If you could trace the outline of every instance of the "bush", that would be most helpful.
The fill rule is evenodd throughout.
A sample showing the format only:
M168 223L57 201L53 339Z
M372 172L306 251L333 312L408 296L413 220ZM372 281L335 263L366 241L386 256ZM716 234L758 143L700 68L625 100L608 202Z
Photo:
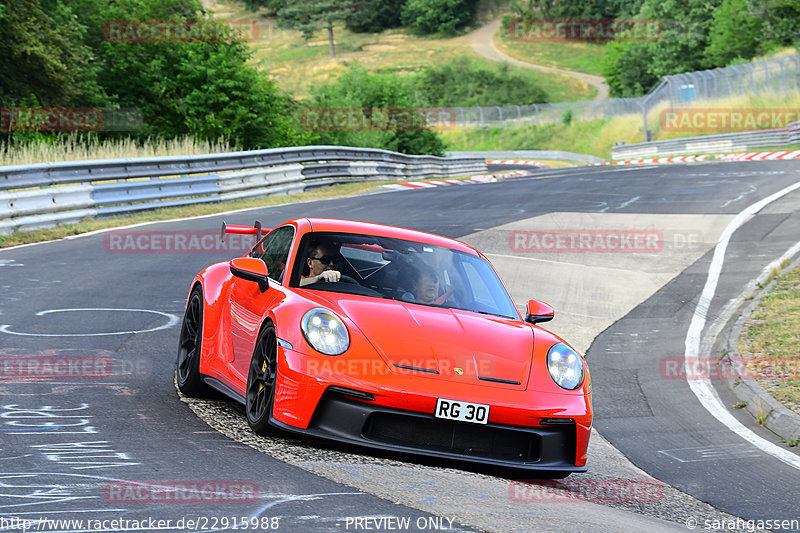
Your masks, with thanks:
M469 58L463 57L431 67L416 75L415 84L416 90L425 106L484 106L533 104L547 102L546 92L528 78L511 72L508 64L489 67L472 62Z
M608 43L603 59L602 72L606 79L612 97L636 97L644 95L661 77L652 70L653 54L651 47L652 43L616 42Z
M407 130L381 126L372 121L371 109L413 109L418 107L410 79L391 74L377 75L371 74L357 64L352 66L333 83L321 85L312 90L313 101L301 114L301 123L315 135L315 142L322 144L379 148L410 154L420 154L443 155L445 146L437 133L426 128ZM329 118L335 111L348 111L351 118L344 127L335 126L328 130L323 118L318 122L309 118L311 112Z
M474 0L407 0L402 12L402 24L409 27L414 31L423 34L439 33L452 34L457 30L471 23L474 19L478 2Z

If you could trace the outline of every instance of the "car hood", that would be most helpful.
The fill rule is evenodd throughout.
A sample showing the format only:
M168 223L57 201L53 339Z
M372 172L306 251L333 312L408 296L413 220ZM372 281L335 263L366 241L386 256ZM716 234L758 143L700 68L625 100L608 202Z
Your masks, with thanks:
M500 387L508 389L526 389L530 371L532 362L534 334L530 326L518 320L513 320L454 309L439 308L391 300L368 299L327 292L325 296L332 310L341 313L351 320L395 371L430 378Z

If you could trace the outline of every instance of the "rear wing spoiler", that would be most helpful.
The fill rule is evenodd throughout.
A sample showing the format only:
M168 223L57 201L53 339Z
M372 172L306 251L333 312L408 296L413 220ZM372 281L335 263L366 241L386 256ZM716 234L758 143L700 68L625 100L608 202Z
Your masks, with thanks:
M228 224L223 221L221 231L220 239L223 243L226 234L256 235L256 242L260 241L264 231L270 231L270 228L263 228L261 222L256 220L253 226L251 226Z

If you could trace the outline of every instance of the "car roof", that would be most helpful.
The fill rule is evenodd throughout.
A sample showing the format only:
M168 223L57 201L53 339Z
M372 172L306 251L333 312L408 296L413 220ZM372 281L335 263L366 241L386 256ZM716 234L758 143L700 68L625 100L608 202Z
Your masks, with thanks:
M379 224L357 221L326 218L306 218L305 220L309 223L313 232L337 232L361 234L392 238L403 239L432 245L445 247L479 256L478 251L470 246L456 240L420 231Z

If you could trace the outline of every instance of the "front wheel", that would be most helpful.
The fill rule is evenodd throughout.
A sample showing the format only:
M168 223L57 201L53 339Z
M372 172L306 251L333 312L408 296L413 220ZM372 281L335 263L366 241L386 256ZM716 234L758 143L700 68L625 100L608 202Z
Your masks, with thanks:
M199 367L202 342L203 318L203 299L201 286L197 285L192 291L189 299L181 328L177 358L177 384L180 391L187 396L196 397L205 395L208 391L207 387L202 381Z
M269 423L273 407L277 374L277 339L274 326L268 323L260 332L253 354L248 374L246 392L246 415L249 426L256 434L265 435L274 433L274 429Z

